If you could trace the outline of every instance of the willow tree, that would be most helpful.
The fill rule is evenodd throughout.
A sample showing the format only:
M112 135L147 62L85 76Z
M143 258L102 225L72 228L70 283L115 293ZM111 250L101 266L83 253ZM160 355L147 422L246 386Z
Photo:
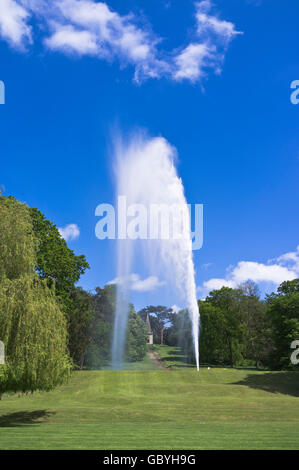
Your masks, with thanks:
M0 285L0 336L5 346L5 357L4 376L2 382L0 379L0 392L7 390L19 391L49 390L69 376L70 364L66 346L67 339L65 318L58 304L54 291L36 276L26 275L14 280L5 279Z
M26 205L19 202L12 197L8 197L0 196L0 280L5 277L9 279L16 279L25 274L34 273L36 241L33 231L31 219L28 208Z
M55 295L55 286L49 288L45 281L41 280L34 270L36 263L35 256L36 242L28 207L12 198L0 197L0 338L5 344L5 365L0 365L0 394L7 390L20 391L48 390L61 383L69 376L71 365L67 350L67 329L66 320Z

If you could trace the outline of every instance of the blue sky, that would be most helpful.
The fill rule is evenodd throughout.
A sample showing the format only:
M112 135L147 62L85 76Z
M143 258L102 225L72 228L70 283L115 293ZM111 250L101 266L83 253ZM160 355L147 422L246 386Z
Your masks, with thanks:
M198 2L183 0L137 0L97 2L90 0L64 0L49 2L30 0L2 0L0 7L0 78L5 84L5 105L0 105L0 182L9 194L38 208L59 227L76 224L80 232L67 244L78 254L85 253L91 267L79 283L89 290L116 277L115 240L100 241L95 236L95 209L98 204L115 200L110 147L115 127L125 133L136 127L145 128L151 136L162 136L179 150L178 171L183 180L188 203L204 203L204 245L194 256L199 298L210 290L223 284L235 286L244 279L257 280L263 292L273 290L280 281L299 276L298 223L299 106L291 103L291 82L299 79L298 0L221 0ZM178 304L179 300L162 286L132 292L137 308L150 303ZM148 274L143 268L137 273L142 281Z

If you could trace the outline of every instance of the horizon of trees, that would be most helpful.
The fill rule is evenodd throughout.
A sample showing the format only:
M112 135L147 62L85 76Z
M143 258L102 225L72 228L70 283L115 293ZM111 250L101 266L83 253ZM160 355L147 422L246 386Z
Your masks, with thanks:
M199 355L201 364L236 366L254 366L258 368L264 367L276 370L286 369L291 370L299 370L299 365L291 362L292 349L291 344L294 340L299 340L299 278L291 281L285 281L277 289L277 293L273 292L262 300L259 294L258 288L252 281L247 281L235 289L226 287L211 291L205 300L198 300L200 315ZM143 317L148 312L157 344L159 341L159 330L156 325L159 312L165 312L163 334L165 344L172 346L180 346L188 362L195 363L191 324L187 310L182 310L177 313L166 314L167 308L161 306L157 307L149 306L138 313Z

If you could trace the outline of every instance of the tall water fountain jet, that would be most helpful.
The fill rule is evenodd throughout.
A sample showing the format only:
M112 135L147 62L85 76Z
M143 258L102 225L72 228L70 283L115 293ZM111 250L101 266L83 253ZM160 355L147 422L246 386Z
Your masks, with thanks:
M140 133L135 135L126 143L118 139L116 146L116 166L117 194L128 209L127 214L124 206L118 214L118 273L117 300L112 353L112 366L116 369L122 368L122 364L128 315L128 305L130 289L130 279L133 257L140 247L146 263L152 274L159 275L179 293L188 310L191 319L194 348L197 370L199 369L198 335L199 331L199 311L196 296L195 274L192 253L192 246L190 214L185 197L182 181L178 176L175 166L176 150L163 137L149 139ZM167 211L171 208L169 214L171 218L170 225L157 227L156 208L163 208ZM126 215L134 218L133 225L127 228L130 233L130 239L124 231L124 219ZM168 236L172 228L171 237Z

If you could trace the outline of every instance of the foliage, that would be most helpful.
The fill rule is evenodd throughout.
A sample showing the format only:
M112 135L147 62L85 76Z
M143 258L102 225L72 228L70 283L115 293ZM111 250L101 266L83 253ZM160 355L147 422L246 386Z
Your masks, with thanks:
M7 390L21 391L48 390L68 377L71 365L67 351L67 336L66 321L55 294L54 288L49 288L44 280L43 282L34 271L36 264L36 251L37 247L28 207L11 197L7 198L0 196L0 256L1 260L0 291L0 337L5 346L5 365L1 366L0 389L0 394Z
M84 358L84 367L88 369L99 369L106 365L111 359L111 353L114 317L116 302L116 285L110 284L103 288L97 287L94 295L92 296L94 308L93 320L89 332L89 338L90 342ZM147 336L144 322L138 317L132 305L129 305L129 312L125 350L125 359L129 361L139 361L143 359L146 353Z
M112 336L113 328L112 324L103 320L99 318L95 321L93 328L90 333L90 342L84 356L84 368L89 369L101 369L111 358L111 340Z
M56 226L48 220L44 216L38 209L29 207L18 202L15 198L0 196L0 279L4 277L11 279L17 279L24 274L37 272L41 279L46 279L49 287L53 287L61 302L61 307L67 316L69 331L69 349L75 364L80 366L82 354L86 348L86 329L89 325L90 313L90 307L87 293L78 292L74 285L89 266L84 255L76 256L73 251L68 248L66 242L61 236Z
M240 289L234 289L226 287L222 287L221 289L212 291L206 299L206 302L215 307L218 314L218 327L223 333L221 346L223 349L223 355L224 361L233 366L242 360L244 328L242 322L242 308L241 310L242 292Z
M84 367L88 369L100 369L111 357L112 338L116 296L116 285L106 285L103 289L99 287L95 288L95 293L92 297L93 305L93 319L89 331L89 337L90 341L84 359Z
M71 308L71 312L68 318L68 346L70 354L75 364L82 369L84 359L84 355L90 341L89 336L90 336L89 331L93 318L93 302L90 294L80 287L76 287L70 294Z
M192 327L188 311L185 309L180 311L176 314L172 313L170 317L171 319L171 324L166 330L164 335L166 344L172 346L177 346L181 349L182 353L186 359L190 363L195 363L194 347L193 340L192 331Z
M36 246L35 239L32 229L32 222L28 210L28 206L17 201L12 197L8 197L0 196L0 280L6 277L9 279L16 279L25 274L34 272L35 260L35 250Z
M239 365L245 363L255 363L259 367L266 364L272 345L270 326L266 314L266 303L260 300L258 290L252 282L246 282L237 289L223 288L219 290L212 291L205 301L199 301L200 323L199 355L201 363L216 364ZM191 323L187 310L182 310L176 314L169 315L170 320L164 332L165 341L167 345L180 347L184 355L190 363L195 363Z
M2 367L4 372L0 380L0 394L7 390L20 391L49 390L69 377L70 369L70 363L66 345L67 338L65 318L58 304L54 291L48 288L46 284L34 275L28 274L13 280L6 279L1 282L0 287L0 336L5 345L5 355L6 363Z
M130 361L139 361L143 359L146 353L147 349L147 331L145 323L137 314L134 309L132 304L130 304L129 309L129 314L127 332L127 337L125 355L126 359Z
M49 283L55 282L56 294L67 304L69 295L73 290L76 283L89 266L84 255L78 256L74 254L73 250L69 249L65 241L61 236L56 225L46 219L44 215L36 208L29 208L32 221L34 233L38 241L36 256L36 271L42 279L48 279Z
M271 323L274 346L275 347L271 355L271 366L275 368L290 369L297 369L298 371L299 366L291 363L290 358L292 351L290 348L292 341L299 340L299 279L291 281L287 281L281 284L278 290L277 294L273 293L267 298L268 306L268 318Z
M199 305L201 322L201 331L199 343L199 355L201 363L216 364L230 364L230 354L227 335L225 331L225 315L222 309L218 306L213 305L211 302L199 301Z
M241 285L236 289L225 287L211 292L204 301L199 301L200 323L199 355L201 364L213 364L217 365L226 364L232 366L245 364L250 365L254 364L259 368L269 367L273 369L298 369L298 365L293 365L290 360L293 351L290 347L292 342L299 339L299 280L284 281L278 288L277 292L267 296L266 302L260 299L258 290L256 285L249 281ZM171 320L164 332L165 343L171 346L179 346L188 361L194 363L193 343L191 332L191 323L187 311L183 310L171 316Z
M36 250L36 261L35 270L42 279L46 279L49 286L55 285L55 292L62 303L62 306L67 318L69 342L69 349L71 357L75 365L81 367L83 355L87 346L86 329L89 325L90 321L91 309L88 294L82 290L78 291L75 287L76 283L89 266L84 255L78 256L74 254L73 250L69 249L65 241L60 234L58 228L51 222L37 209L31 207L29 210L32 222L34 233L37 241Z
M281 283L277 290L278 294L289 294L298 293L299 291L299 279L295 279L291 281L285 281Z
M257 367L267 363L269 355L273 348L273 343L271 335L271 329L269 320L266 314L267 306L265 302L260 300L257 286L249 281L240 285L240 290L242 291L241 306L244 337L244 357L249 360L252 360L256 363Z
M166 327L171 321L173 312L171 308L168 308L164 306L152 306L152 305L144 308L138 312L144 322L148 313L150 318L151 326L154 336L154 342L160 342L160 344L164 344L164 332Z

